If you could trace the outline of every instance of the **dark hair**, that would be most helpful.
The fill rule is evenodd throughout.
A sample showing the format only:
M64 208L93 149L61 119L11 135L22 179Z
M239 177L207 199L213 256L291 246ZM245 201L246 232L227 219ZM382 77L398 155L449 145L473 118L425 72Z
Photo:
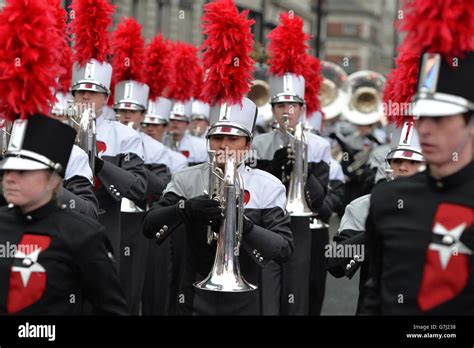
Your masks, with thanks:
M467 112L463 114L462 114L466 125L468 125L470 121L471 123L471 118L473 118L474 116L474 111L469 111Z

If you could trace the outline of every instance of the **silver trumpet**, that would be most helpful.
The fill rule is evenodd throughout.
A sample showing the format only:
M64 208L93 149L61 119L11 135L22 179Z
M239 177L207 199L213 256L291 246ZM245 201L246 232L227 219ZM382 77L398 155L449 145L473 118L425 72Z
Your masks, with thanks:
M173 135L174 135L173 131L168 131L170 132L167 132L165 137L164 138L163 144L172 150L178 152L180 152L179 148L180 146L180 142L177 140L175 140Z
M4 154L7 151L10 137L10 134L8 130L8 124L6 120L4 120L0 119L0 156Z
M304 188L306 183L308 167L308 159L307 140L304 131L304 127L302 122L299 122L294 129L294 136L289 128L289 115L283 115L284 125L284 146L292 149L295 160L293 170L289 179L288 191L286 209L291 216L308 217L316 215L309 207L306 201ZM282 182L286 182L289 178L283 178Z
M144 210L138 206L135 202L127 198L123 197L122 196L121 203L121 207L120 211L123 213L139 213L144 212ZM134 125L134 123L133 122L129 122L128 121L127 126L133 129Z
M67 114L70 125L77 131L76 140L76 144L87 153L89 160L89 164L94 174L95 166L95 156L97 156L96 131L96 117L94 108L90 105L80 104L76 104L72 101L68 101Z
M224 219L221 224L217 238L217 246L215 258L213 266L207 277L203 280L194 284L196 288L204 290L224 292L243 292L255 290L257 287L247 282L240 273L239 254L243 228L243 221L244 193L243 180L237 169L237 164L235 158L229 158L226 163L222 178L219 171L215 171L216 160L214 155L211 161L210 176L216 176L208 193L211 195L211 189L221 191L220 197L212 197L219 200L224 208Z

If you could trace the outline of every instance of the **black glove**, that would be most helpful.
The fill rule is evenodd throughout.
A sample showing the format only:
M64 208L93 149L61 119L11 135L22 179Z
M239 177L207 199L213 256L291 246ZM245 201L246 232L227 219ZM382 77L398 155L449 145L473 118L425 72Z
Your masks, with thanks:
M201 195L184 201L184 205L181 209L187 220L191 222L203 222L208 225L211 220L214 224L222 218L222 209L220 206L219 202L213 199L209 199L207 195Z
M95 156L94 165L94 175L97 175L102 169L104 164L104 160L100 159L99 157Z
M269 172L278 178L284 183L288 181L290 176L293 169L294 161L294 155L292 150L288 147L284 147L276 151L268 169Z

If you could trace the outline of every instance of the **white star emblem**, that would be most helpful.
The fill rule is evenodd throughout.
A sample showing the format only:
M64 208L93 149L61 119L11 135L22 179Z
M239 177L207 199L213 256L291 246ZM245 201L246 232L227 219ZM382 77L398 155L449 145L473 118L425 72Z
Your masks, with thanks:
M26 254L18 250L15 254L15 258L23 259L23 264L27 266L31 264L32 266L28 267L12 266L12 272L19 272L21 276L23 285L26 288L27 285L32 272L45 272L45 270L37 261L39 254L42 249L38 248L29 254Z
M449 245L431 243L429 247L431 249L439 252L440 261L443 271L449 263L451 256L455 253L460 253L469 255L473 252L469 248L460 241L461 236L465 229L466 223L461 224L449 230L439 223L436 223L433 229L433 233L443 236L443 242L448 244L449 243L453 243Z

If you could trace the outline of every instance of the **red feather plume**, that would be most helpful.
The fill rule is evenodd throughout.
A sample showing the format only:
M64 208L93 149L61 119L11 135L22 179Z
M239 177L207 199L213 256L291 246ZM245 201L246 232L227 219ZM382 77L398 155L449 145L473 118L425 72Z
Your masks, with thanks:
M319 59L313 56L309 55L306 58L306 67L305 72L303 76L305 80L305 93L306 111L307 115L311 115L314 112L319 110L320 108L319 93L323 79L321 73L321 68Z
M268 39L271 40L268 46L269 55L270 73L277 76L281 76L287 72L293 73L297 75L304 75L305 71L304 63L307 53L308 46L305 42L311 37L303 32L303 20L292 12L285 12L280 14L280 24L268 34Z
M198 100L202 100L202 96L204 84L204 72L202 67L199 63L196 72L196 80L194 88L194 93L193 97Z
M399 50L399 55L395 60L396 68L391 70L387 78L386 86L384 90L383 101L384 99L384 109L388 122L396 124L397 128L403 126L404 122L414 119L409 113L409 106L413 96L416 92L419 69L419 64L420 54L407 49Z
M62 57L60 63L62 72L58 72L59 85L58 92L66 93L70 90L72 77L72 53L71 49L69 45L70 41L67 24L67 12L61 5L61 0L48 0L52 11L56 19L56 25L59 33L63 39L61 44Z
M181 42L177 42L172 45L173 53L171 75L171 82L169 86L167 97L182 102L190 100L193 96L194 92L194 87L196 80L197 67L198 65L197 48L192 45Z
M71 31L74 35L75 45L74 59L80 66L84 66L89 60L93 58L100 62L106 62L109 52L109 29L112 24L112 17L115 7L106 0L75 0L71 6L72 11L71 16L72 20L70 24Z
M171 63L171 51L169 41L163 39L161 32L153 38L153 39L146 47L146 79L145 77L146 82L150 88L150 99L154 99L165 94L165 90L169 83L171 76L170 77Z
M204 5L204 14L202 18L203 26L203 34L207 36L202 46L203 52L203 68L207 73L202 92L201 99L212 106L218 103L241 104L242 97L249 92L254 62L250 57L253 45L253 35L250 30L254 20L247 18L249 11L245 10L240 13L232 0L219 0Z
M127 80L133 80L144 83L145 78L143 64L145 60L145 54L144 39L142 36L142 26L133 18L127 18L120 23L112 34L111 45L113 53L112 68L113 66L113 80L116 82Z
M48 115L50 105L56 101L54 93L58 86L57 80L58 72L62 69L58 64L62 58L61 46L62 38L57 29L55 16L50 10L50 5L43 0L7 0L6 5L0 13L0 109L3 113L2 117L12 121L17 118L25 118L38 113Z
M421 52L428 51L441 53L449 61L454 57L462 57L463 53L474 49L474 1L470 0L405 0L402 9L405 18L397 24L402 31L407 31L407 35L404 41L404 46L417 52Z

